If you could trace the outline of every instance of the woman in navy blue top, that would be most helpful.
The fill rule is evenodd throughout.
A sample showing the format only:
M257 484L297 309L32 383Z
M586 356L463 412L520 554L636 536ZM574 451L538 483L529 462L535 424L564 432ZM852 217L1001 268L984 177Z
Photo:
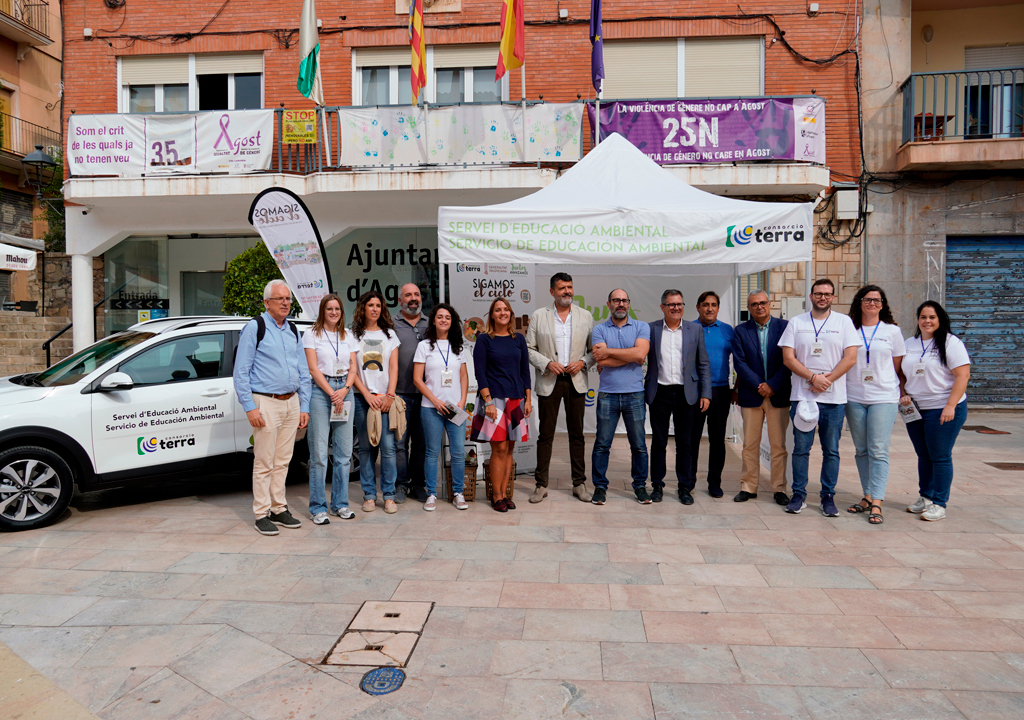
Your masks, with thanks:
M515 442L528 440L529 433L527 419L531 412L531 382L528 352L525 337L515 333L511 325L513 315L510 303L504 297L492 301L487 317L486 332L477 336L474 352L474 363L480 401L476 405L472 428L471 440L475 442L489 442L491 447L490 474L492 485L492 506L496 511L503 512L516 507L510 499L506 498L508 481L512 466L512 456Z

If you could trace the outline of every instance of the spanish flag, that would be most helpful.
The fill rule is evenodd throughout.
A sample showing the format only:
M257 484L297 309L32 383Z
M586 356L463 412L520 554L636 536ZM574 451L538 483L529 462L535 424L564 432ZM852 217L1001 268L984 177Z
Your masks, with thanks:
M503 0L503 9L501 21L501 38L499 46L499 55L496 71L496 81L501 79L505 72L522 66L525 61L524 15L523 0Z
M411 48L411 85L413 106L418 104L420 90L426 86L427 82L426 57L423 18L423 0L411 0L409 8L409 40Z

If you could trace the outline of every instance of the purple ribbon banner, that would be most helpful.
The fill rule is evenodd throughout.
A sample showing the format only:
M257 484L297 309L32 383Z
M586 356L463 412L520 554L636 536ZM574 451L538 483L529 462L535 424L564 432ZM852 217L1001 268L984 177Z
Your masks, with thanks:
M600 108L602 137L618 132L652 159L662 165L786 160L825 164L825 101L815 96L786 98L717 98L697 100L631 101L602 102ZM587 107L591 128L595 126L594 106L591 102Z

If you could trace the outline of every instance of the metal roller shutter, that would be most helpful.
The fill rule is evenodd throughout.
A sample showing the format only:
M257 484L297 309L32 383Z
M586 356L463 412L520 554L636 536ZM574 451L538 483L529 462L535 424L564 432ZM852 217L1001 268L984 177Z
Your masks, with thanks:
M444 46L433 45L433 63L435 68L492 67L496 67L499 53L499 45L486 45Z
M968 399L972 403L1011 405L1024 405L1024 359L1024 254L1024 236L1009 237L948 237L946 245L946 309L950 316L953 332L965 342L972 360Z
M411 66L411 51L408 45L403 46L390 47L358 48L354 50L356 68L370 67Z
M189 55L177 55L175 56L130 56L121 58L121 81L123 85L185 84L189 82Z
M733 97L756 96L762 94L762 37L715 37L711 38L687 38L685 45L685 88L687 97Z
M195 75L245 73L263 73L263 53L245 54L239 54L212 54L195 56Z
M673 98L678 96L678 44L675 38L667 40L639 41L609 41L604 44L604 58L606 74L603 84L603 96L607 99L640 99Z

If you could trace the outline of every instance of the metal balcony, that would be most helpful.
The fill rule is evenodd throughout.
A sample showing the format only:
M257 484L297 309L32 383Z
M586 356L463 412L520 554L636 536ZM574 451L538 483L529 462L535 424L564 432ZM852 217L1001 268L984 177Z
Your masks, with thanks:
M23 157L32 151L37 144L43 146L51 154L62 149L61 136L60 132L43 127L4 113L0 113L0 151Z
M903 143L939 141L943 140L1019 138L1024 136L1024 67L964 71L913 73L900 87L903 100Z
M22 45L29 46L40 46L52 44L49 32L49 3L44 0L0 0L0 35L7 37Z

